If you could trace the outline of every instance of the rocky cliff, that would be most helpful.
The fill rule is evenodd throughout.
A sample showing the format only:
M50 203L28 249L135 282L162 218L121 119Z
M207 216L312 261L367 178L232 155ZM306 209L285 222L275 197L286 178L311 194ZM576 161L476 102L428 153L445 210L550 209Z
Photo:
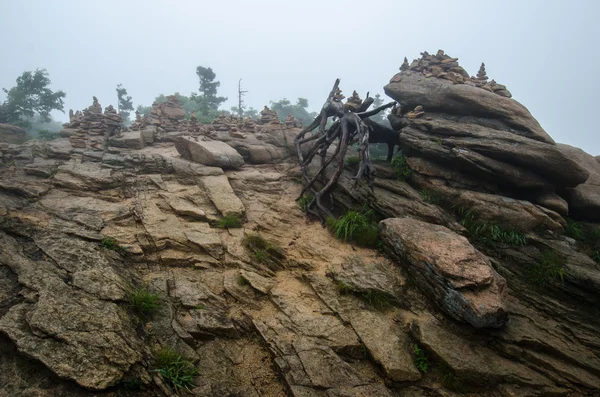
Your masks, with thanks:
M67 137L44 143L32 141L22 145L0 144L0 396L172 395L174 385L156 363L161 349L170 348L198 372L180 393L201 396L593 396L600 388L600 320L600 272L597 222L600 164L581 150L555 144L524 106L512 99L506 87L486 82L485 70L471 79L456 59L439 52L405 64L384 90L399 103L390 117L405 162L378 162L374 190L353 181L354 166L347 165L335 190L337 213L368 203L379 220L380 249L365 248L335 239L320 223L307 218L296 199L301 190L301 173L294 157L293 139L300 129L291 121L282 125L266 112L258 123L221 117L210 127L183 126L183 116L175 100L152 113L153 119L116 134L87 132L79 120L76 145ZM142 311L132 299L141 291L157 299L152 310Z

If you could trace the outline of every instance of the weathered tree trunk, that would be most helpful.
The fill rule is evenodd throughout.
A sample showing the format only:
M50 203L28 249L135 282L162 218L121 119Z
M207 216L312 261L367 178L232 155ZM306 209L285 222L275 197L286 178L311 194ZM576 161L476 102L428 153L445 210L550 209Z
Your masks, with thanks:
M369 148L369 135L374 127L363 120L393 106L395 101L368 111L374 100L368 94L356 112L345 109L341 101L342 95L335 96L341 79L337 79L318 116L305 128L298 134L294 141L303 175L304 183L299 199L309 191L313 193L314 197L306 207L306 212L318 217L324 225L326 216L333 217L332 209L326 208L323 204L324 197L329 196L333 207L333 197L331 192L343 170L344 164L344 158L349 145L357 138L359 145L359 170L354 178L357 182L365 177L372 190L375 173L375 168L370 161ZM334 160L338 160L336 170L328 181L322 181L323 188L317 189L315 184ZM319 153L322 165L314 175L309 176L308 167ZM327 158L327 151L334 142L338 143L330 158ZM307 143L312 142L305 159L302 150L302 146ZM325 129L329 117L335 117L339 119L327 129ZM313 135L305 138L306 134L318 128Z

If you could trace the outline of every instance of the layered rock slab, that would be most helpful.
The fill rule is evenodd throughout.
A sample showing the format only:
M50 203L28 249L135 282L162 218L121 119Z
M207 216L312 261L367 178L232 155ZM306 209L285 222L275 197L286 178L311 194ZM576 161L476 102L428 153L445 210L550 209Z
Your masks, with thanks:
M584 182L588 176L586 169L560 150L558 146L519 135L511 131L505 131L476 123L443 114L426 113L426 118L411 120L410 125L402 129L401 137L403 145L439 162L452 164L460 169L493 179L498 178L505 183L512 186L538 188L543 188L551 184L561 186L572 187ZM507 98L491 94L496 98L503 100Z
M381 365L387 377L394 381L415 381L421 379L421 374L415 366L410 351L410 338L403 332L399 328L396 324L381 314L363 310L356 313L351 314L351 324L369 351L375 362Z
M434 225L408 218L391 218L380 222L379 226L382 239L391 253L408 272L421 290L439 306L445 313L459 321L466 322L477 328L491 327L496 328L504 326L508 320L508 314L505 308L506 281L495 272L488 258L472 246L467 239L442 226Z
M240 154L229 145L223 142L214 140L203 140L186 136L176 138L175 143L176 149L184 159L206 165L227 168L238 168L244 165L244 160Z
M391 79L390 83L384 87L385 93L400 103L403 108L411 109L420 105L429 110L454 114L469 115L497 119L509 127L513 128L517 134L542 142L554 144L552 139L523 105L511 98L503 97L477 87L463 84L455 84L447 80L431 79L416 73L399 73Z
M589 220L600 221L600 165L596 158L580 149L564 144L558 144L557 146L560 151L575 162L589 173L589 178L583 183L571 189L567 189L564 195L569 204L570 213L578 217Z

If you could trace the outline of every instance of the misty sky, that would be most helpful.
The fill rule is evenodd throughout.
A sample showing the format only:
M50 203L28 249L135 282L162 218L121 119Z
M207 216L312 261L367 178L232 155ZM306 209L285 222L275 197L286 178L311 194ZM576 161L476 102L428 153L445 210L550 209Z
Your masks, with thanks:
M367 91L383 94L383 87L398 70L405 55L411 60L425 50L432 52L442 48L474 76L481 62L485 62L488 76L507 86L514 98L526 106L555 140L580 147L593 155L600 155L600 131L594 115L600 110L600 80L598 76L600 25L600 1L501 0L362 1L333 1L323 0L277 1L107 0L97 1L35 0L0 0L0 54L0 87L11 88L22 71L46 67L52 80L52 88L66 91L65 111L86 108L95 94L103 106L116 105L116 85L121 82L132 97L135 105L150 105L157 95L178 92L186 96L199 88L195 66L212 67L221 83L219 94L230 98L222 108L227 109L237 104L237 81L242 77L246 105L259 109L271 100L308 98L311 110L319 110L336 77L341 77L341 87L347 96L355 88L363 98ZM67 114L57 113L56 119L67 121Z

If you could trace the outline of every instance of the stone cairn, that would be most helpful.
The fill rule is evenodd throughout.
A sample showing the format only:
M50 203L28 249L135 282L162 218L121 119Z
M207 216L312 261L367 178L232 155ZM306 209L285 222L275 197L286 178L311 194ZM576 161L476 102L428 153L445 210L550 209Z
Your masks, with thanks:
M111 104L105 110L103 115L101 106L94 95L93 100L93 104L82 112L78 111L74 113L70 110L70 122L63 125L67 128L76 129L75 134L69 137L70 142L73 147L80 148L90 148L96 150L103 150L103 144L106 139L121 132L122 119Z
M275 111L270 109L265 105L263 110L260 113L260 115L257 120L259 124L281 124L281 123L277 114Z
M296 128L302 128L302 123L296 119L291 115L287 116L284 123L281 123L276 112L265 106L259 115L257 122L250 117L243 118L229 115L223 112L208 125L201 133L213 139L224 139L223 134L227 134L231 137L239 139L246 139L249 134L255 134L256 139L263 139L264 135L276 130Z
M471 77L458 63L458 58L453 58L445 54L443 50L438 50L436 54L432 55L425 51L421 53L421 58L413 60L409 65L407 58L404 58L404 62L400 67L401 72L409 74L414 73L421 73L428 78L433 77L446 79L451 81L455 84L465 84L478 87L494 93L498 95L511 98L512 96L505 86L497 83L493 79L489 83L483 62L476 77Z
M185 120L185 110L176 95L167 96L167 101L162 103L154 102L149 112L143 117L136 111L136 121L128 128L134 131L143 130L149 128L154 128L157 133L162 133L178 131L185 131L195 134L201 133L202 127L198 122L197 116L192 112L189 120Z
M363 100L359 97L358 93L354 90L352 96L349 97L344 105L344 108L351 111L355 112L359 109L363 102Z
M226 114L223 112L215 119L211 123L206 130L206 135L214 139L218 139L220 133L226 133L230 136L235 138L244 139L246 138L248 133L256 133L256 123L252 118L248 117L244 118Z
M285 127L288 128L299 128L301 123L291 114L289 114L286 116L285 123Z

